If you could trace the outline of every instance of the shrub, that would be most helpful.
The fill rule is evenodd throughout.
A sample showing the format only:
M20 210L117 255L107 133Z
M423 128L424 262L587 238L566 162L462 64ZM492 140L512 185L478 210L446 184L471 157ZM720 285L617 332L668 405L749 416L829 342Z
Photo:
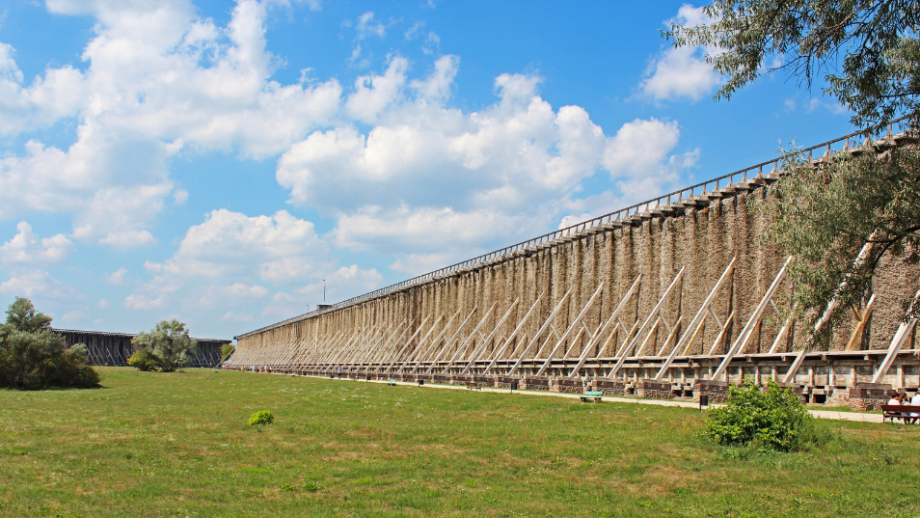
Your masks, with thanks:
M782 388L775 382L769 381L765 389L750 380L738 387L730 387L724 406L707 410L708 423L705 435L725 445L745 445L754 441L781 451L790 451L800 449L809 445L819 445L831 439L829 431L818 426L801 401L799 396L788 389Z
M272 424L274 420L272 412L265 410L254 413L249 420L249 426L258 425L263 425Z
M137 349L127 361L128 364L142 371L153 371L158 370L160 362L156 355L145 349Z
M151 360L155 361L155 369L165 372L173 372L183 367L191 366L191 359L197 355L197 341L189 337L189 333L184 324L174 319L170 321L162 321L149 333L142 332L131 341L136 349L135 356L139 351L144 351L154 358L139 356L138 363L143 358L143 365L148 366ZM135 367L145 370L139 366Z
M221 357L223 361L226 361L229 357L235 350L235 347L231 344L224 344L221 348Z
M50 387L95 387L99 385L99 376L93 369L85 364L87 350L83 344L76 344L68 350L65 346L64 338L52 331L50 325L52 319L46 315L36 311L30 299L17 297L7 311L6 323L0 326L0 387L23 389L40 389Z

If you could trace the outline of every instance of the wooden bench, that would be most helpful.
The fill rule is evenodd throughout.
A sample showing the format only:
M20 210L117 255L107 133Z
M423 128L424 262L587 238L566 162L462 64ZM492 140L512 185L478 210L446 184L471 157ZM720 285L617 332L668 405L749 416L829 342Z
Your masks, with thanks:
M920 417L920 406L912 405L882 405L883 417L883 422L887 419L891 419L892 423L896 419L900 419L906 422L916 422ZM916 416L911 416L910 413L919 414Z
M582 403L587 403L592 401L596 403L600 403L602 401L603 391L588 391L583 394L579 396Z
M476 382L468 381L466 382L465 383L466 387L471 390L481 390L481 388Z

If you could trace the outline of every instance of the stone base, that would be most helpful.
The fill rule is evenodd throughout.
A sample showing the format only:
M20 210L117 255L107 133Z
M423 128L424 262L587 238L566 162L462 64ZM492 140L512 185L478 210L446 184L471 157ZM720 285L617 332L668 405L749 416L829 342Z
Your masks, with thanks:
M720 381L696 379L694 383L694 401L699 401L699 395L708 395L710 403L720 403L724 401L727 395L729 383Z
M445 374L432 374L431 377L431 383L449 384L452 376Z
M511 388L513 382L517 382L519 387L521 382L519 378L510 376L494 376L494 387L499 388Z
M602 392L606 395L611 395L620 396L625 395L625 384L622 380L606 378L595 378L589 383L590 391L598 391Z
M584 381L580 378L558 378L551 380L550 389L552 392L563 393L575 393L580 394L584 392Z
M550 390L550 384L551 380L549 378L539 377L530 377L524 376L520 382L520 388L523 390Z
M474 381L472 376L451 375L449 380L450 384L455 385L466 385L466 383Z
M891 396L893 390L892 385L885 384L859 383L854 387L849 389L849 394L848 405L855 411L871 411L880 410L881 405L887 404Z
M418 381L431 382L432 380L433 375L424 374L415 374L417 375L412 375L411 380L407 379L403 379L405 381L420 382Z
M641 397L652 399L672 399L672 389L670 381L662 381L650 379L643 379L638 382L636 394Z

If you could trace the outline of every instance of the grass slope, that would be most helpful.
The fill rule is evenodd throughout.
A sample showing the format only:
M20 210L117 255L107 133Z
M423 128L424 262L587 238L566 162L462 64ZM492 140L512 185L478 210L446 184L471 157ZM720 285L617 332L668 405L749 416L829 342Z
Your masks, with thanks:
M355 516L566 516L920 516L920 427L835 422L842 438L819 451L783 454L717 447L697 438L703 422L698 412L685 409L614 404L582 404L566 399L404 387L259 374L201 371L169 374L141 373L126 369L102 369L105 389L31 392L0 391L0 516L18 517ZM249 428L248 416L264 408L274 412L276 425Z

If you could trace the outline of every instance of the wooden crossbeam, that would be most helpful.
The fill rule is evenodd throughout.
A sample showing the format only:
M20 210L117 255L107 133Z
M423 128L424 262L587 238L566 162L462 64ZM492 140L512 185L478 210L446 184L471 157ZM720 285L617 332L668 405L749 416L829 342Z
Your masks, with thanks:
M675 287L682 279L685 268L683 266L668 287L635 335L631 340L627 337L628 342L624 345L622 353L616 364L610 371L606 377L613 378L622 366L625 361L631 354L632 350L642 333L649 325L653 320L657 318L661 308Z
M564 295L541 327L524 349L513 366L507 374L509 376L513 375L518 369L535 343L539 340L542 335L551 324L554 319L561 310L563 306L568 299L571 293L571 288Z
M528 320L542 300L545 293L543 291L528 310L509 337L505 338L501 346L497 347L490 356L492 359L490 363L483 372L484 375L489 372L504 353L508 346L514 344L516 337L524 327Z
M877 370L872 380L872 383L879 383L887 373L911 331L913 330L918 320L917 317L912 316L914 313L916 305L920 299L920 291L919 289L905 315L906 321L902 322L894 336L884 359Z
M498 303L496 302L491 307L487 313L483 317L466 339L458 345L457 350L442 371L445 373L449 372L450 368L453 364L462 354L468 350L467 347L475 338L481 328L488 320Z
M409 339L404 342L402 347L398 348L394 348L389 356L382 359L380 363L375 367L374 372L379 372L382 367L386 366L385 372L394 364L394 361L400 357L421 332L430 318L430 316L424 319L417 328L415 332L411 335Z
M546 360L539 370L536 375L541 376L545 373L555 355L572 333L582 321L588 313L601 293L605 283L602 281L594 293L576 317L563 333L549 354Z
M453 344L458 338L463 329L473 316L478 309L478 307L474 307L468 316L452 336L439 351L438 353L431 362L431 364L425 374L431 374L435 366L440 359L444 352L448 351Z
M728 365L734 356L746 346L754 330L761 319L764 311L785 277L788 265L792 260L792 256L790 256L779 271L760 302L721 363L713 375L711 379L716 380L726 371Z
M499 321L493 328L489 335L481 339L470 356L470 358L465 367L461 372L461 376L467 374L474 363L478 360L482 353L491 342L513 312L520 301L518 297L509 307Z
M875 294L873 293L864 310L861 314L854 309L854 313L856 313L859 321L856 327L853 331L850 339L845 348L846 351L854 350L856 344L860 342L863 336L865 327L868 323L874 309Z

